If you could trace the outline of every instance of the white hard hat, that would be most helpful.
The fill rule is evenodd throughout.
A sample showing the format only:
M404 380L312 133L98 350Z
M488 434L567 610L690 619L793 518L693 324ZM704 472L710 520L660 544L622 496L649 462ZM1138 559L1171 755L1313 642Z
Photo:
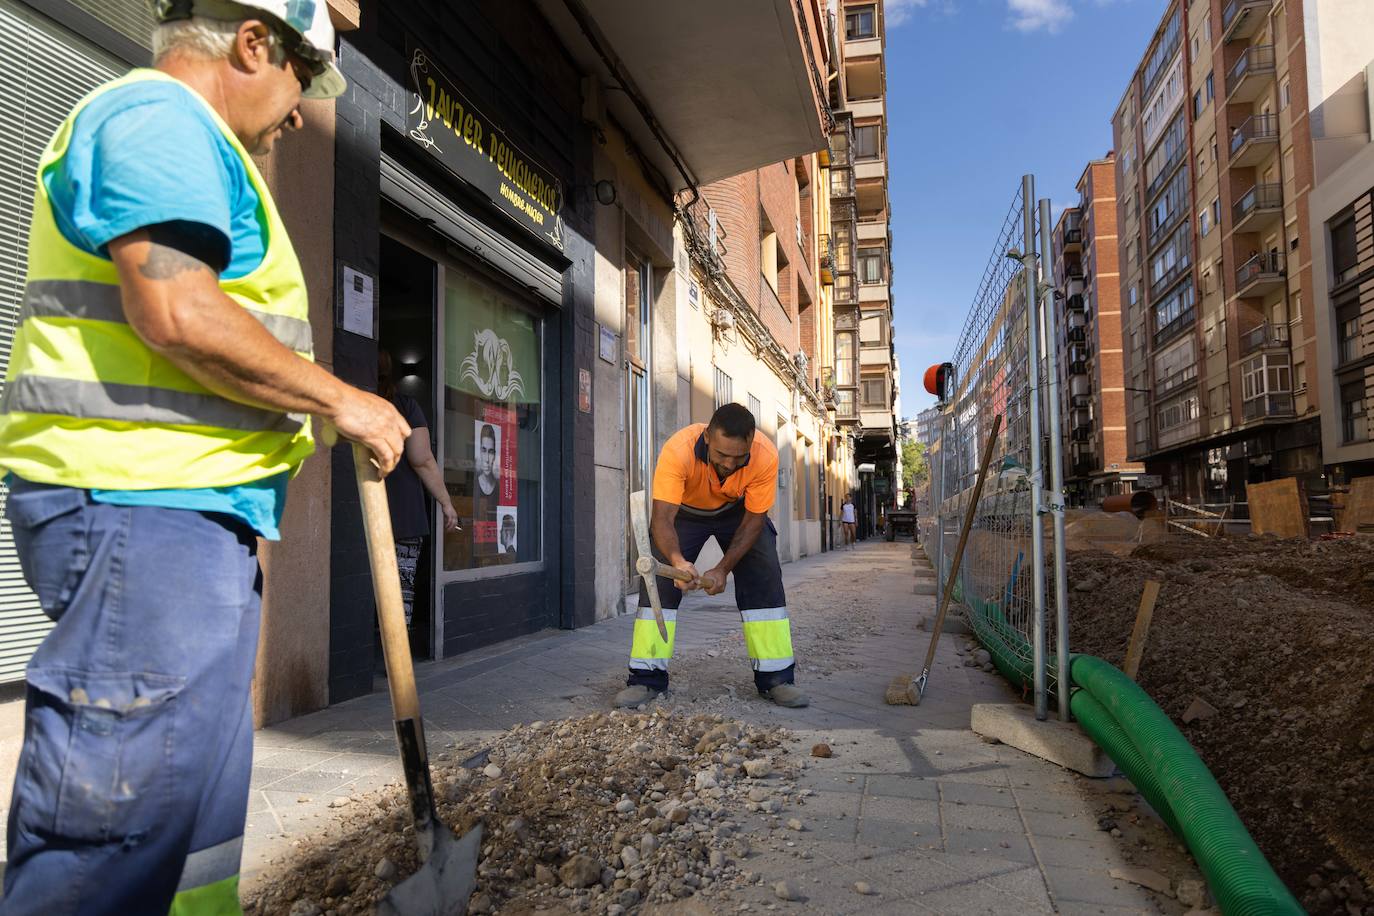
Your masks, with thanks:
M344 92L347 84L335 61L335 31L331 22L325 0L167 0L149 0L158 23L189 18L194 15L223 20L250 18L260 13L265 20L280 27L280 36L287 44L287 50L300 57L310 64L314 75L309 87L302 95L307 98L326 99L336 97Z

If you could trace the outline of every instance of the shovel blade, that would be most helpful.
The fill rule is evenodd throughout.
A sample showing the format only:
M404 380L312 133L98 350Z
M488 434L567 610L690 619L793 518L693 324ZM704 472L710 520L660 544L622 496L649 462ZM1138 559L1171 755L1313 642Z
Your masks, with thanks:
M427 861L413 875L394 887L378 905L376 911L379 916L462 916L466 913L470 897L476 888L478 856L481 847L482 827L479 823L461 837L457 837L437 819L433 822L434 840L432 851Z

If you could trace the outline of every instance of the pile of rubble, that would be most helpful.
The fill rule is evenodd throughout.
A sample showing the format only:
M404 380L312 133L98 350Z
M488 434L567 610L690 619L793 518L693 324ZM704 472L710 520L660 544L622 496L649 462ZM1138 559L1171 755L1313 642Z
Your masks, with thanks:
M1121 665L1146 579L1162 582L1139 676L1140 684L1174 720L1214 774L1266 856L1310 913L1347 916L1374 915L1374 819L1361 815L1374 797L1374 582L1374 538L1285 542L1271 537L1189 538L1136 548L1128 558L1090 551L1070 555L1071 648Z
M546 907L619 916L651 904L696 897L718 899L736 887L763 881L740 864L751 852L743 820L756 817L775 830L801 830L801 821L786 818L785 808L811 793L795 788L799 766L789 761L784 744L792 738L785 729L752 727L715 715L685 715L656 703L646 712L612 712L557 722L516 726L485 748L457 748L434 761L434 782L440 815L459 835L480 820L485 830L476 890L468 911L477 914ZM417 866L404 787L393 785L378 793L353 799L344 823L317 847L297 849L245 903L246 913L300 916L363 914ZM781 900L790 897L784 881L774 892Z

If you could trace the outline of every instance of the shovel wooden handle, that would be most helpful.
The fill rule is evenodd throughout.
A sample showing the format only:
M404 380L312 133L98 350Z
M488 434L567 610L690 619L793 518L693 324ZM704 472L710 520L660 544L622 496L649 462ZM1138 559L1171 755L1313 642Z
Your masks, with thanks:
M386 489L368 448L353 442L354 465L362 510L380 632L395 720L419 719L420 712L405 616Z

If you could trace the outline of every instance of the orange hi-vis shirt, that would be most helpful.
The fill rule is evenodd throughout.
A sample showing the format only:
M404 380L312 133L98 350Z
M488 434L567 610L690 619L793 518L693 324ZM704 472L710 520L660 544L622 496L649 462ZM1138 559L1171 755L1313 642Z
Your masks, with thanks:
M746 511L762 514L768 511L775 503L778 469L778 452L768 437L755 433L747 462L722 482L709 462L704 435L708 424L697 422L676 432L664 446L655 469L652 499L706 512L714 512L743 498Z

